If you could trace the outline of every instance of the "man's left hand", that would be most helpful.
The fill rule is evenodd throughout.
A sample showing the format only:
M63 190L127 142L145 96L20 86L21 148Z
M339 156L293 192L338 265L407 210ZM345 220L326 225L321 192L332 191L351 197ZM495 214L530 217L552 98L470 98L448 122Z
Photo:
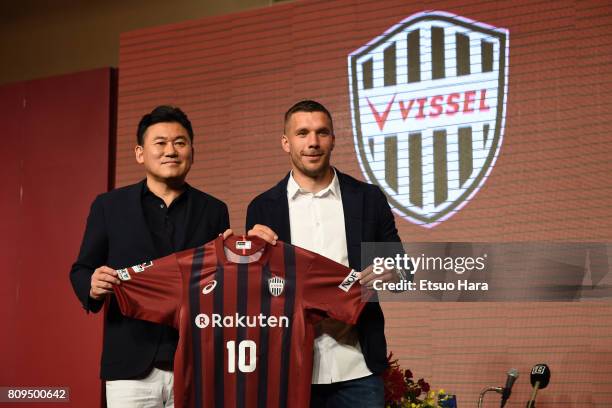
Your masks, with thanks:
M360 283L365 286L369 289L373 289L374 281L378 280L382 282L399 282L400 278L398 274L395 269L386 269L380 274L374 273L373 269L373 265L370 265L361 272L361 276Z

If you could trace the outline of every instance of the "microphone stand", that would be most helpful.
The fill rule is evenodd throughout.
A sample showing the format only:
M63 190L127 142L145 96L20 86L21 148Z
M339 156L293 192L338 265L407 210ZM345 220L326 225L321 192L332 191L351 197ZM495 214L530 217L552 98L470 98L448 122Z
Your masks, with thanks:
M534 389L531 398L527 403L526 408L535 408L535 402L538 390L540 385L540 381L536 381L535 385L534 383Z
M501 387L487 387L481 391L479 395L478 408L482 408L482 404L484 399L485 393L493 391L502 394L503 392L503 388Z

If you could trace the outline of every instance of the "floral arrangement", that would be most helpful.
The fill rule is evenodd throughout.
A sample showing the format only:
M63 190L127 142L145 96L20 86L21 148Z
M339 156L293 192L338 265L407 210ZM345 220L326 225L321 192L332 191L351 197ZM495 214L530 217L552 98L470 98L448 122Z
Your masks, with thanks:
M385 398L385 408L438 408L444 406L444 402L448 397L443 389L437 391L431 390L430 385L422 378L414 382L412 372L408 369L402 370L398 363L398 359L393 359L393 353L389 353L388 359L390 366L383 374Z

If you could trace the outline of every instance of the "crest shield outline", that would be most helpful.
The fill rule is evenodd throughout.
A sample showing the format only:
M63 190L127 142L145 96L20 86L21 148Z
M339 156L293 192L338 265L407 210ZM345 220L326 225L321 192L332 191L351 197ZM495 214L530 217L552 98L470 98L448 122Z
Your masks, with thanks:
M509 33L507 29L496 27L442 11L428 11L409 16L349 55L348 60L350 101L355 149L362 173L368 182L378 185L385 193L393 210L407 220L427 228L432 228L455 214L473 198L486 181L497 159L502 142L505 123L509 46Z
M282 293L284 289L284 282L285 282L283 278L274 275L273 277L268 279L268 286L270 294L276 297L280 296Z

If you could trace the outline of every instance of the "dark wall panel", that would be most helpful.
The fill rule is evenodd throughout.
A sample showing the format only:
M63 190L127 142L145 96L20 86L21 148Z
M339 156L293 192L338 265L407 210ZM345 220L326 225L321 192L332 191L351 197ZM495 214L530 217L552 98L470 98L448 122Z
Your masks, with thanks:
M6 218L7 233L2 233L0 314L4 334L0 337L0 383L4 386L56 386L71 387L71 406L86 407L98 406L100 402L100 382L98 378L102 328L101 315L87 315L78 302L68 279L69 269L77 254L90 204L96 195L108 189L109 139L113 106L111 98L112 72L109 68L10 85L0 88L0 105L3 109L3 123L10 130L3 139L8 142L6 174L7 193L0 202L0 209Z

